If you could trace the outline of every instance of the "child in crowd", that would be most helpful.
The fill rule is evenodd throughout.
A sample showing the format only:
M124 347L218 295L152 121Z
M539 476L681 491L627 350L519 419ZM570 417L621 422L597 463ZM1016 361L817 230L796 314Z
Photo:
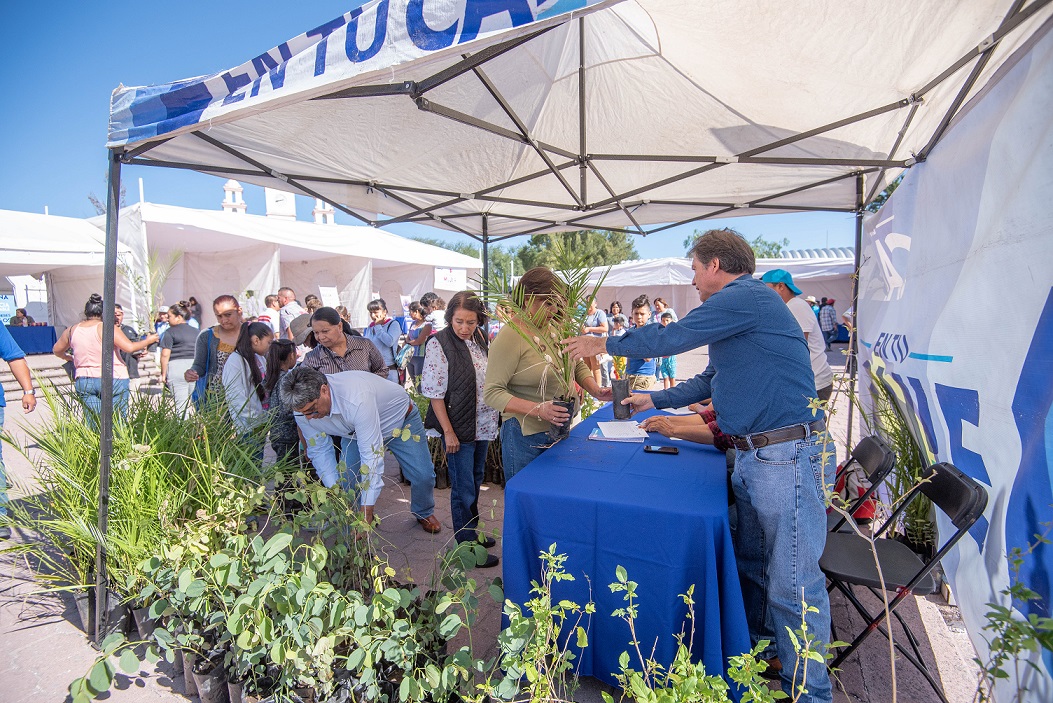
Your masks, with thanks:
M676 356L662 357L659 361L659 367L660 371L659 376L663 383L663 389L668 389L673 387L676 382L675 378L676 374ZM660 323L663 327L667 326L674 321L672 312L667 309L661 315L659 319Z
M447 305L446 301L432 292L429 307L429 312L426 316L426 320L430 325L430 335L433 335L442 330L448 325L445 319L445 312Z
M627 365L627 377L629 381L630 391L650 391L655 384L656 362L654 358L644 358L642 359L629 359ZM648 323L651 317L651 312L649 301L646 296L641 296L633 302L632 317L636 327L642 327Z
M626 357L611 357L608 371L610 379L622 379L626 377L626 365L627 361ZM608 336L615 337L620 337L626 333L628 325L628 321L626 317L620 313L614 315L611 319L612 328Z
M415 348L409 366L409 371L415 387L419 386L425 358L425 344L428 338L427 332L424 328L426 324L425 317L428 311L417 302L410 302L408 309L411 320L406 337L406 344ZM421 331L425 331L425 336L421 337Z

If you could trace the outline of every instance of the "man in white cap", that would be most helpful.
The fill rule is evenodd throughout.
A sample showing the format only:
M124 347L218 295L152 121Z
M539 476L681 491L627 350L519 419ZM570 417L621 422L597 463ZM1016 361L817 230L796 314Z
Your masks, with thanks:
M802 291L794 285L791 273L782 269L773 269L762 275L761 280L780 295L801 327L808 345L811 364L815 380L817 396L820 400L828 401L832 392L833 373L827 361L825 340L816 317L808 303L798 297Z

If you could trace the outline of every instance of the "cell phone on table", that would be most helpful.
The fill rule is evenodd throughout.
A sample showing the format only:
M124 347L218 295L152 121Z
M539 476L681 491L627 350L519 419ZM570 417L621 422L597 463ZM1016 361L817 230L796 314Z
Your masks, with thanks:
M675 455L679 453L679 448L672 446L644 445L644 451L650 453L654 453Z

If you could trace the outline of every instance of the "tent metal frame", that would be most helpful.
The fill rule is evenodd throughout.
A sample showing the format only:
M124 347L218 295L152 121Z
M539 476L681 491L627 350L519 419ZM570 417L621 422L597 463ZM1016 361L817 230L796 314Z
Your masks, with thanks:
M965 102L1000 40L1053 1L1037 0L1024 8L1024 0L1016 0L995 32L958 59L918 91L902 99L732 155L618 154L588 153L587 131L585 15L485 48L424 79L388 85L355 86L312 99L341 100L405 95L421 110L530 147L545 164L545 168L468 194L379 181L316 177L282 172L209 135L207 123L188 133L252 168L244 168L153 159L143 156L180 134L133 146L109 149L103 340L103 350L113 349L113 304L115 300L118 205L122 164L192 170L219 175L272 179L303 194L331 202L311 187L312 183L340 184L376 190L409 210L397 217L372 219L336 201L331 205L363 224L378 228L402 222L426 222L459 232L483 243L484 276L488 275L488 245L514 237L586 227L589 220L619 212L627 219L627 227L596 225L597 229L645 236L688 223L714 218L735 211L830 211L855 213L856 271L859 267L863 214L888 168L905 169L925 160L938 143ZM578 140L577 151L538 141L483 70L488 62L574 20L578 23ZM847 168L845 173L747 202L719 203L646 199L646 193L734 163ZM908 112L886 159L846 159L761 156L772 151L864 120L900 110ZM906 133L926 95L972 62L973 66L926 145L916 154L895 158ZM480 82L517 129L511 130L447 107L424 96L453 79L470 75ZM692 164L686 171L620 193L611 187L599 165L606 161ZM112 442L112 354L103 354L102 372L99 529L105 535ZM782 205L771 201L849 178L856 179L855 199L841 208ZM494 195L500 191L547 176L556 178L573 202L557 203ZM650 203L713 209L677 222L644 229L633 212ZM494 208L501 203L567 211L567 219L502 213ZM105 604L105 549L100 545L97 556L97 602ZM489 231L492 217L522 224L520 232L491 236ZM470 201L493 205L477 213L442 213L443 208ZM590 171L607 194L599 200L588 201L587 179ZM576 165L579 172L577 191L563 172ZM429 205L414 201L413 195L439 196L445 199ZM97 607L96 640L101 633L106 609ZM478 216L480 225L473 230L457 223ZM878 174L870 193L865 192L865 176ZM853 308L858 304L858 279L853 290ZM853 336L852 357L858 347ZM853 367L850 383L856 382Z

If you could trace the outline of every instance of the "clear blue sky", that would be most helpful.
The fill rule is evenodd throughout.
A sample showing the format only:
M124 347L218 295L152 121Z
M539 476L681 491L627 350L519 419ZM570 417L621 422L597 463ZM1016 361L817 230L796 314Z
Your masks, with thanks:
M105 195L106 142L109 96L116 85L150 85L229 69L362 3L358 0L294 2L273 0L160 3L105 0L99 3L6 2L0 14L0 58L5 66L0 124L3 165L0 169L0 209L40 212L84 218L96 214L87 197L92 191L101 198ZM704 221L637 240L637 249L643 258L683 255L682 240L697 228L732 226L749 237L788 238L792 249L853 245L854 217L839 213L804 213ZM223 178L158 168L126 167L122 171L129 203L138 200L138 179L143 178L146 201L205 209L220 207ZM401 225L392 231L459 241L468 238L420 225ZM264 214L263 189L245 186L249 213ZM298 217L309 220L313 200L298 198ZM338 212L337 222L351 224L350 219Z

